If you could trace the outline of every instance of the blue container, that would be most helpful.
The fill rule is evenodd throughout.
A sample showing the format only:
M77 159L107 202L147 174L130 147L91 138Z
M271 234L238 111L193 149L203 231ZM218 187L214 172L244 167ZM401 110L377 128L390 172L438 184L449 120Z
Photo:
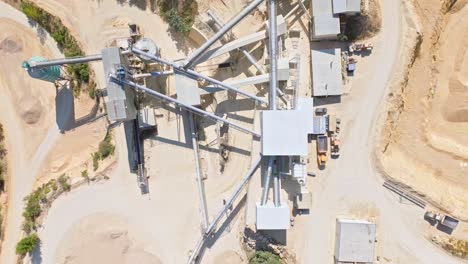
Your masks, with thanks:
M31 68L30 66L30 62L33 61L38 62L47 60L45 59L40 57L34 56L29 61L25 62L23 62L22 67L26 69L29 75L33 78L42 80L50 82L54 82L59 79L60 79L60 67L58 66L52 66L40 68Z

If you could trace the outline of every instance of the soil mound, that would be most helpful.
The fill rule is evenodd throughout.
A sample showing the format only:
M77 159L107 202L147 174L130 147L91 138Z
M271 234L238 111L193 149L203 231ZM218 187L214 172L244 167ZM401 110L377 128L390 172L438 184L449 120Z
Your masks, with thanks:
M25 97L20 100L20 104L19 104L21 108L20 111L20 115L23 121L26 123L31 125L37 123L40 119L42 112L42 107L41 103L37 98L31 97Z
M22 51L23 50L23 46L20 40L19 40L14 37L7 37L0 42L0 51L7 53L17 53Z
M100 213L88 216L83 219L64 235L59 251L56 263L71 264L104 263L121 264L137 263L142 264L161 264L159 258L150 253L145 251L139 243L132 236L126 221L118 216L111 214Z

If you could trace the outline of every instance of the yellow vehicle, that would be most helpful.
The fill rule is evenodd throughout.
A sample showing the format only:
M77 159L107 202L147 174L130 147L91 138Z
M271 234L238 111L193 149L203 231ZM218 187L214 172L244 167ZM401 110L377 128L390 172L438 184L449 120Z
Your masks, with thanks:
M327 161L328 144L328 140L327 136L323 135L318 135L317 138L317 154L318 166L320 167L324 167Z

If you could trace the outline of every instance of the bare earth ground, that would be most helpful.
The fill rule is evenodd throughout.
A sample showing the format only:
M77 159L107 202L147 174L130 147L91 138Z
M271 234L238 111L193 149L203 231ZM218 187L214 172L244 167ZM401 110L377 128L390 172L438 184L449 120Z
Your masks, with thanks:
M123 252L119 260L114 259L111 252L127 245L145 245L131 256L150 256L160 259L162 263L180 263L186 261L190 250L201 234L201 223L195 177L195 168L190 140L184 133L185 129L182 114L161 109L157 111L159 135L145 142L145 151L150 194L141 197L134 175L129 173L123 132L120 127L115 128L118 162L116 167L107 172L111 179L106 183L82 187L55 201L44 221L44 227L39 233L42 240L41 248L34 254L33 261L41 259L45 263L62 263L73 258L74 263L86 263L86 259L77 257L77 252L84 251L102 258L102 263L123 263L128 254ZM127 36L127 22L135 22L140 26L144 35L155 40L161 48L163 56L169 58L181 58L190 51L191 45L176 34L167 32L167 25L157 16L148 11L111 1L96 2L92 1L36 1L40 6L57 15L70 27L88 54L97 53L114 39ZM224 172L220 174L217 145L204 146L215 140L215 123L203 122L208 139L201 143L202 165L207 177L206 184L207 197L210 219L223 205L223 198L227 198L233 188L249 167L251 136L230 130L229 144L234 145ZM247 261L239 243L239 231L241 215L236 215L229 225L221 229L229 231L219 236L219 242L207 250L203 261L218 263L217 258L232 262ZM229 118L248 127L253 117L253 104L243 98L239 101L227 100L227 93L219 93L214 104L206 109L216 112L230 110ZM208 6L221 10L220 16L226 21L242 9L245 3L237 3L227 6L217 1ZM80 236L80 226L90 226L104 221L110 228L91 236ZM252 25L261 26L255 17L250 17L237 27L240 36L251 33ZM217 72L217 77L221 79L245 76L245 66L230 70ZM103 85L101 64L92 65L97 74L98 87ZM114 230L128 230L128 234L115 241L112 234ZM103 248L100 255L92 248L101 243L108 243L113 246ZM171 95L175 92L173 78L168 78L168 90ZM257 87L245 87L248 92L257 93ZM59 246L66 240L71 246ZM205 11L207 6L201 5L200 12ZM93 221L88 221L87 216L92 217ZM122 220L129 225L121 225Z
M48 35L29 23L26 17L18 11L1 2L0 17L0 53L5 63L0 64L0 86L2 90L0 118L6 130L7 146L9 153L8 214L1 261L3 263L14 263L14 247L19 238L22 219L23 198L31 192L38 179L44 180L56 177L65 172L70 176L79 175L79 171L83 169L83 163L90 159L90 153L96 149L99 141L105 136L105 119L78 127L74 121L88 114L94 103L84 95L81 99L73 101L72 91L66 88L56 91L54 84L30 78L21 67L22 62L34 55L38 55L46 57L59 57L63 56L59 51L54 42ZM59 130L65 131L62 135Z
M468 160L468 113L466 109L468 100L468 83L466 79L468 68L468 34L468 8L465 1L458 1L450 12L444 15L440 1L413 1L421 27L423 39L419 54L409 72L408 83L403 92L396 91L394 97L389 99L394 102L390 117L391 122L384 132L384 140L388 145L383 144L381 158L385 172L422 193L444 210L464 220L468 219L468 177L467 179L468 168L466 164Z

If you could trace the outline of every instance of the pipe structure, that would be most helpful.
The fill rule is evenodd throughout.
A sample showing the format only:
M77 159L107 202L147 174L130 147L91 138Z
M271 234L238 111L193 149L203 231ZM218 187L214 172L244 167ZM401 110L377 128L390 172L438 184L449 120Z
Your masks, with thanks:
M209 220L206 199L205 190L200 168L200 162L198 154L199 151L195 125L193 118L193 113L187 111L187 113L189 120L192 138L192 142L194 153L194 157L196 166L197 181L200 201L201 211L202 211L203 227L204 231L206 230L209 224Z
M58 59L43 61L32 61L28 62L29 68L40 68L54 66L68 64L72 64L85 63L89 62L102 60L102 55L100 54L95 54L97 55L93 55L82 57L68 58Z
M264 69L258 64L258 62L244 47L240 47L238 50L242 52L247 59L261 74L265 74L266 73ZM208 10L207 13L212 19L216 25L220 28L222 28L222 23L216 15L210 10ZM286 101L287 103L287 101L284 97L284 92L280 90L282 89L277 88L277 92L282 99Z
M279 178L278 168L278 164L276 163L274 164L273 165L273 186L274 194L273 192L274 198L273 196L275 206L278 207L281 205L280 188L281 188Z
M261 72L261 74L265 74L265 72L261 66L260 66L256 60L245 48L241 47L238 50L242 52L244 55L255 68ZM221 29L223 25L222 23L216 15L210 10L208 10L207 13L218 27L219 28Z
M191 68L199 57L211 46L225 34L230 30L259 5L264 0L255 0L250 4L237 15L227 23L213 36L208 40L199 48L195 51L188 57L187 62L184 66L185 69Z
M264 187L262 193L261 201L261 205L265 205L267 201L271 175L272 175L272 168L274 161L274 157L269 157L267 167L267 169L264 175Z
M173 71L163 71L161 72L153 72L137 74L132 75L132 78L135 79L151 77L156 77L165 76L173 74Z
M241 182L236 188L221 210L220 210L203 235L197 243L195 248L192 252L187 264L192 264L196 259L203 245L206 240L212 233L219 222L228 209L233 205L233 203L237 198L245 187L252 176L261 162L262 158L260 156L252 166L244 177Z
M304 5L302 4L306 1L304 0L299 0L298 4L293 8L285 15L284 19L286 19L290 16L297 10L301 7L303 6L300 5ZM301 9L304 10L303 8Z
M251 94L245 92L231 85L227 84L215 79L201 74L195 71L190 69L186 69L183 67L172 61L158 57L135 48L132 48L132 52L137 54L146 56L150 59L170 66L177 70L193 76L199 78L203 79L209 82L220 86L225 89L230 90L262 103L268 104L267 100Z
M122 83L132 87L137 90L139 90L152 96L169 102L179 106L187 110L205 117L210 118L216 121L219 121L225 123L231 127L238 130L252 135L255 137L260 138L261 136L260 134L251 130L238 125L230 121L215 115L214 114L200 109L190 105L188 105L178 100L160 93L141 85L135 83L131 81L117 78L112 75L110 77L113 82L120 84Z
M277 70L278 48L277 24L276 5L276 0L269 0L269 34L270 68L270 80L269 103L269 110L277 110L277 91L278 87ZM280 200L280 190L279 181L278 164L274 161L273 168L273 184L274 206L279 207L281 203ZM271 159L275 157L270 157Z
M270 54L270 80L269 103L269 110L277 110L277 93L276 93L278 85L277 72L277 61L278 57L277 48L278 43L277 34L277 28L276 5L276 0L270 0L269 3L269 48Z
M102 60L102 54L96 54L94 55L85 56L81 57L67 58L58 59L43 61L35 61L27 62L29 68L39 68L52 66L68 64L72 64L87 63L89 62ZM131 50L125 50L120 52L122 55L126 55L131 53Z

